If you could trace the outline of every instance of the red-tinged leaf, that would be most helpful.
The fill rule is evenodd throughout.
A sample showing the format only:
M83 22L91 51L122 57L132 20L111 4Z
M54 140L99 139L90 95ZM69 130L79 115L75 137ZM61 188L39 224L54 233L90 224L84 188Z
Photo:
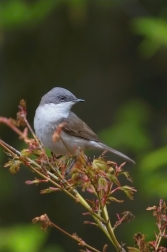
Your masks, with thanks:
M133 236L136 246L138 246L139 250L145 252L149 251L149 244L150 243L146 242L146 235L139 232L135 234L134 237Z
M26 157L30 156L31 152L29 149L23 149L21 152L22 157Z
M132 247L127 247L128 251L131 252L141 252L138 248Z
M5 168L11 166L13 164L13 160L11 160L6 163L4 165Z
M89 178L93 178L95 175L94 169L93 171L91 166L90 168L87 168L87 173Z
M18 122L14 119L12 118L7 119L11 122L10 123L16 126L18 126L17 123Z
M19 107L24 110L26 111L26 101L24 99L20 100L20 102Z
M156 241L150 241L148 242L150 246L151 245L154 249L156 246ZM157 234L156 237L157 239Z
M108 191L108 183L106 179L101 177L98 179L98 185L97 189L98 191L102 190L106 192Z
M147 207L146 210L156 210L157 208L157 206L153 206L151 207Z
M19 171L21 162L18 160L13 160L12 164L10 166L9 171L13 174L17 173Z
M103 251L101 252L106 252L107 250L108 245L106 243L103 248Z
M126 185L124 186L123 186L119 188L120 190L124 191L124 192L127 196L129 199L133 200L133 196L134 192L138 191L134 188Z
M103 170L107 169L107 165L106 162L100 159L94 159L92 165L93 168L99 170L97 169L102 170Z
M108 176L110 180L111 181L118 186L120 186L120 183L116 176L113 174L109 174L109 176Z
M119 200L113 197L109 197L109 200L112 201L119 203L123 203L125 201L123 200Z
M50 189L54 192L55 191L60 191L60 188L50 187L48 188ZM47 182L48 182L48 181L47 180Z
M7 156L12 157L11 153L10 153L5 150L6 151L4 151Z
M80 246L85 246L85 242L83 240L82 241L80 237L80 242L77 244Z
M34 154L36 156L41 156L43 153L43 151L39 150L32 149L34 150L30 149L32 150L32 154Z
M88 224L98 226L96 223L88 221L84 221L84 224Z
M90 212L84 212L86 213L81 213L84 215L90 215Z
M125 212L121 213L122 217L122 222L127 222L131 221L136 217L129 211L123 211Z
M87 186L86 190L90 193L95 193L95 190L92 186L92 188L88 188ZM91 185L89 186L91 187Z
M49 189L44 189L40 191L40 194L45 194L53 192L53 191L48 188Z
M44 214L39 217L35 217L32 221L33 224L39 222L41 222L41 229L46 232L49 225L50 227L51 225L51 224L50 220L46 214Z
M26 112L26 104L25 100L22 99L20 102L19 107L18 105L19 109L19 112L17 112L17 125L20 126L26 126L26 124L24 118L25 118L27 113Z
M25 184L29 185L33 184L37 184L41 183L45 182L44 183L48 182L48 180L44 180L34 179L36 180L31 180L33 181L29 180L25 181Z
M131 182L133 182L133 180L129 173L130 172L123 172L120 174L123 174L127 179L128 180Z
M77 243L81 246L85 246L85 241L83 240L79 237L78 236L76 233L72 234L72 235L75 239L79 240L79 243Z
M51 193L56 191L60 191L60 189L58 188L49 187L49 188L41 190L40 193L40 194L44 194Z
M75 233L72 234L73 237L78 239L79 238L77 234Z
M63 128L66 124L66 122L62 122L64 123L60 123L56 129L57 130L53 133L52 138L53 142L55 142L59 140L61 135L61 132Z
M121 166L116 165L116 173L120 174L122 172L123 168L123 166L127 163L125 162L120 165Z
M123 223L131 221L136 217L131 213L132 212L126 211L122 213L121 212L121 217L118 213L117 216L118 220L116 222L114 226L114 228L116 228Z
M106 163L114 168L114 166L115 168L117 164L115 164L117 163L109 160L107 160Z
M113 173L114 172L114 168L113 167L109 167L107 171L109 174Z
M24 182L26 183L25 184L29 185L34 184L40 183L37 181L39 180L34 180L30 181L32 180L28 180Z

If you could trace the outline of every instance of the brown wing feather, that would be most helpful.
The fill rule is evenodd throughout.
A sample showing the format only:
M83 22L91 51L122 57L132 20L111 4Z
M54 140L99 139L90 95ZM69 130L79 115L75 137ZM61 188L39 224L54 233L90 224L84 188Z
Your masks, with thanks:
M86 123L85 123L78 117L72 112L70 112L69 117L63 120L64 121L66 122L65 126L63 127L63 131L71 135L82 138L90 140L99 141L98 137L89 127ZM70 116L70 121L69 119Z

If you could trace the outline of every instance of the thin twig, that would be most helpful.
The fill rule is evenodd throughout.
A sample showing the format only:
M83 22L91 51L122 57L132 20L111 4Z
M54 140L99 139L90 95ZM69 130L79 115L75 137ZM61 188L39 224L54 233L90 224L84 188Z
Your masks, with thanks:
M100 251L91 246L86 243L80 238L75 235L72 235L58 226L52 222L50 222L50 225L54 227L66 235L75 240L78 242L79 242L80 245L88 248L95 252L100 252Z
M3 117L0 117L0 122L4 123L5 124L9 127L15 132L23 139L24 139L25 142L29 141L28 140L27 136L22 131L17 128L19 127L17 127L12 123L12 119Z
M13 156L16 157L20 157L21 155L21 153L17 150L5 142L1 139L0 140L0 145Z

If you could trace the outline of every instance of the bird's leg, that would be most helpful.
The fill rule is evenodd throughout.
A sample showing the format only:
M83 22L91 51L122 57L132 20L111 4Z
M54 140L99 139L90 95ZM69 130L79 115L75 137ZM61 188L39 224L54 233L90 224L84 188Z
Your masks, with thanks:
M66 172L65 173L65 177L69 178L68 177L68 176L72 168L76 162L77 160L77 156L73 156L72 158L72 162L70 164L67 168ZM91 163L91 158L86 156L85 154L84 156L85 162L88 167Z
M63 156L64 155L59 155L61 154L57 155L52 152L51 151L51 155L54 162L55 161Z
M76 156L72 157L72 161L68 167L67 168L66 172L65 173L65 177L69 178L68 177L68 176L72 168L76 161L76 157L74 157Z

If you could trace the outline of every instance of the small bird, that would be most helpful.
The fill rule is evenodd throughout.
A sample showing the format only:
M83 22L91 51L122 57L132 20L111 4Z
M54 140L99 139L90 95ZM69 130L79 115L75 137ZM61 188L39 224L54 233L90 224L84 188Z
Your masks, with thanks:
M75 114L71 110L73 105L79 102L84 102L84 100L76 98L71 92L63 88L59 87L55 87L43 96L37 109L35 115L34 120L34 124L35 132L37 136L45 147L51 150L55 154L66 154L70 153L75 154L77 148L82 150L87 149L91 149L106 150L117 155L130 162L135 163L132 159L118 151L112 148L101 142L96 134L92 131L90 127ZM64 123L61 133L61 137L57 141L53 141L53 135L57 128L61 123Z

